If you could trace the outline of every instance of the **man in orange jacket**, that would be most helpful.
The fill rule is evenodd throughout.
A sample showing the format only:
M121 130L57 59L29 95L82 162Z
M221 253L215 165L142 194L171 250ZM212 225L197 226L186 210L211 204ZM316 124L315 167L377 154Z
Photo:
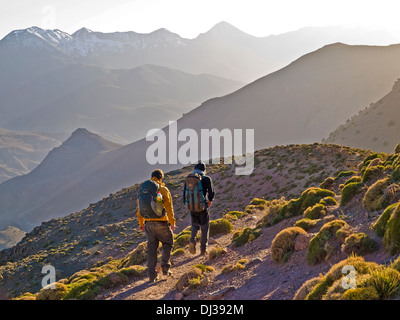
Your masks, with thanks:
M171 275L170 266L170 257L173 244L173 231L175 228L175 221L172 200L170 192L162 181L164 177L163 171L159 169L152 171L151 180L159 184L159 191L162 196L162 204L167 214L157 218L147 219L141 216L139 211L139 207L138 205L137 215L139 223L139 227L140 231L145 231L147 236L148 271L149 275L149 281L154 282L158 280L157 272L155 270L157 262L157 250L161 241L163 250L162 257L161 267L164 275Z

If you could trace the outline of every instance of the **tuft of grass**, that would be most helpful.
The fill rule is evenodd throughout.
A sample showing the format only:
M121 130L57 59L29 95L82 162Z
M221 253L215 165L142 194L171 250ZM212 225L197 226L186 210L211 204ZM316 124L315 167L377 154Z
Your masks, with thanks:
M307 231L315 226L320 219L314 219L304 218L302 219L297 221L294 226L297 227L299 227Z
M389 218L386 224L386 228L384 236L382 240L382 241L385 246L390 252L393 255L399 253L400 253L400 202L394 209Z
M391 216L393 212L399 204L398 202L387 207L377 220L372 226L372 228L376 234L380 237L383 237L385 233L387 223Z
M395 269L391 267L382 267L374 269L370 272L370 276L366 282L364 286L370 286L374 288L378 294L379 299L383 300L388 299L398 294L400 286L400 272Z

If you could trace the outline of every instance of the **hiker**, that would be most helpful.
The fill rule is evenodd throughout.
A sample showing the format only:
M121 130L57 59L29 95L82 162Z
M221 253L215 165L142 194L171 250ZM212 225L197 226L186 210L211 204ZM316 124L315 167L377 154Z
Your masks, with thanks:
M195 165L193 172L187 176L184 186L183 195L183 201L190 211L191 217L191 236L189 244L189 253L196 254L196 239L198 231L201 230L200 249L201 256L207 254L207 249L209 233L209 208L211 207L215 194L212 180L209 176L205 175L206 171L206 166L204 162L200 162Z
M151 179L146 181L140 186L138 198L138 206L137 215L139 223L139 227L140 231L145 231L147 238L148 272L150 283L159 280L156 270L157 258L157 251L160 241L162 244L162 258L161 267L164 275L171 275L170 266L170 257L173 244L173 231L175 228L175 221L172 200L170 192L163 182L164 175L162 170L158 169L152 172Z

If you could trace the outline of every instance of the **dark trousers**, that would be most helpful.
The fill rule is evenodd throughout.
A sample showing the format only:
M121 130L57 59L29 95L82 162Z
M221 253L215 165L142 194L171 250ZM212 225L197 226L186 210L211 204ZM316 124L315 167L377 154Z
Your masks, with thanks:
M162 245L162 257L161 266L163 271L168 271L170 267L170 257L173 244L173 234L167 222L147 221L145 224L145 230L147 237L147 244L148 266L148 270L149 276L156 274L157 254L158 247L160 241Z
M209 216L208 209L205 209L205 210L199 213L191 212L192 227L191 228L191 235L190 242L194 244L196 244L196 238L199 230L201 231L200 246L201 251L205 251L207 247L208 243L209 233Z

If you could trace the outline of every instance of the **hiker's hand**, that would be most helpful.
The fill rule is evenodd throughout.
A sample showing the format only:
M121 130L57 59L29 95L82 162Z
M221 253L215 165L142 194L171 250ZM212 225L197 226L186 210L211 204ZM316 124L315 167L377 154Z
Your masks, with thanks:
M175 225L170 225L171 230L174 231L176 227Z
M208 207L211 207L212 205L212 201L208 201Z
M139 230L141 231L145 231L145 227L143 226L139 226Z

